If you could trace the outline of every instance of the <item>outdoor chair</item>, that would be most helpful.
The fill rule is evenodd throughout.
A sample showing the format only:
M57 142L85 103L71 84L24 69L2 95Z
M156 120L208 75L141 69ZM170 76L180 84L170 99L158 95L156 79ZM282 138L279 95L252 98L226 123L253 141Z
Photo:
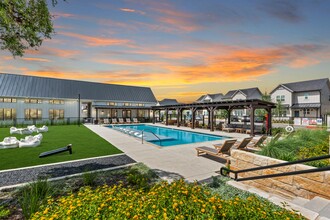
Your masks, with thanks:
M133 123L140 123L137 118L133 118Z
M231 128L229 124L223 124L222 131L230 132L234 132L236 129L232 127Z
M104 124L110 124L109 119L108 118L104 118L103 123Z
M248 147L257 148L258 148L262 147L264 143L268 137L266 135L262 135L258 140L254 140L252 139L250 143L252 143L248 145Z
M111 118L112 124L117 124L118 122L116 118L112 118L112 120Z
M206 154L221 158L226 160L227 164L229 162L230 150L232 148L236 141L236 139L232 139L230 140L226 140L223 144L215 145L213 145L217 148L212 148L204 146L199 147L195 148L197 152L197 156L199 156L202 154Z
M124 124L125 123L123 119L124 118L118 118L118 123L120 124Z
M253 137L247 137L249 138L245 138L240 142L238 142L235 146L238 150L253 151L252 149L247 148L248 144L251 142L252 138Z
M130 119L131 118L126 118L126 123L132 123Z

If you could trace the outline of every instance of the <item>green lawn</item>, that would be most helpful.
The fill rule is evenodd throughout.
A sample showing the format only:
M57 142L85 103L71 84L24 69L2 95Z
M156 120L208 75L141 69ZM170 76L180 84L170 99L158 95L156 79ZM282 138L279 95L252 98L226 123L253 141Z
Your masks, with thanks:
M49 126L49 130L47 133L43 133L43 139L39 147L30 148L0 149L0 170L44 164L67 161L86 158L123 153L121 151L96 134L94 133L84 126L70 125L66 125L62 126ZM65 152L47 157L43 158L38 157L40 153L62 147L67 146L65 145L72 144L73 153L70 156L69 152ZM9 128L0 128L0 141L2 141L4 137L15 136L19 139L24 138L26 135L10 135ZM36 135L37 133L32 134Z

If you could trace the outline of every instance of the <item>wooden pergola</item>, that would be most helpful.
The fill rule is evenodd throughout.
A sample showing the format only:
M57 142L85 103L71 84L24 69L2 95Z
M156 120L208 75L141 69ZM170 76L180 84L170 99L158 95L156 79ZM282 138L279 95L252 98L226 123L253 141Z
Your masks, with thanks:
M209 114L209 118L210 130L214 132L214 114L216 110L224 109L228 111L228 124L230 124L231 111L234 109L249 109L250 111L251 136L254 136L254 123L255 119L254 115L256 109L265 109L268 114L267 120L268 128L272 128L272 118L271 109L276 107L274 103L257 99L253 99L249 100L232 100L216 102L202 103L178 104L174 105L156 106L152 106L153 114L153 123L155 123L155 111L165 111L165 124L168 125L168 112L171 110L176 110L177 114L177 126L179 127L183 119L183 114L182 114L184 110L190 110L192 114L192 123L191 128L195 129L196 113L197 110L207 110ZM269 134L271 134L271 129L269 129Z

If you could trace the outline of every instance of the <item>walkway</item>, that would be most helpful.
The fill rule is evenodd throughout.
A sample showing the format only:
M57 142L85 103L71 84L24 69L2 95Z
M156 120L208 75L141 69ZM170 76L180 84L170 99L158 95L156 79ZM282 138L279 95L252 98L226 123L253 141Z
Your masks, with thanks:
M98 125L84 125L124 152L130 157L138 162L142 162L152 169L154 169L163 179L170 179L182 177L191 182L197 180L197 181L209 178L212 176L219 175L214 172L218 171L223 164L205 157L197 157L195 147L200 146L208 146L213 147L212 144L224 142L223 140L200 143L188 144L176 146L164 147L160 147L146 142L142 144L140 139L128 135L112 129ZM209 134L214 134L233 137L239 140L249 136L245 134L229 133L218 131L210 132L209 130L201 129L194 129L194 131ZM184 127L180 127L181 130L186 130L191 131L191 128ZM159 124L156 125L160 126L169 127Z
M34 181L38 179L38 177L46 177L49 179L59 178L67 176L81 173L89 171L114 168L115 167L119 167L130 164L135 163L133 159L124 154L119 154L121 155L106 156L95 158L78 160L74 161L57 163L49 165L42 165L31 167L16 169L0 171L0 190L8 187L10 188L15 186L21 184Z

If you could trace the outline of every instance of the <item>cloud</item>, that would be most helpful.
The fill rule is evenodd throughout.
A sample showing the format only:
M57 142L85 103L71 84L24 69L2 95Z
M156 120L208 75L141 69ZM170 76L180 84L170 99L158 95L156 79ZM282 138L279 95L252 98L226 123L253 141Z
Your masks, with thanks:
M73 58L77 56L78 55L82 54L82 51L74 50L70 50L62 49L47 47L40 47L39 50L28 50L27 49L26 54L30 54L44 56L51 56L65 58Z
M145 14L145 12L138 10L127 8L121 8L118 10L125 12L133 13L137 13L143 15Z
M62 32L58 34L70 37L76 38L80 40L84 41L87 46L96 47L108 46L117 45L125 45L127 46L132 44L131 40L123 39L110 38L102 37L98 37L80 34L69 32Z
M44 62L52 62L48 59L43 58L31 57L23 57L22 60L29 61Z
M301 21L304 19L299 9L300 9L299 6L300 2L298 1L277 0L276 0L272 0L268 1L262 1L260 7L259 5L259 10L263 11L276 18L284 21L292 23L296 23Z

